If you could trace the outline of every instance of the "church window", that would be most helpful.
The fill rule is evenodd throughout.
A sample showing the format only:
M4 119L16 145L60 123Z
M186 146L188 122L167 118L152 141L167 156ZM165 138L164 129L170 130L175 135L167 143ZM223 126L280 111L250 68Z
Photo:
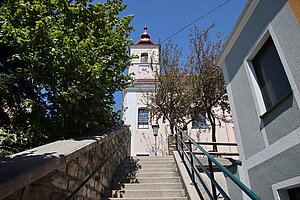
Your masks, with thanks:
M148 63L148 53L141 53L141 63Z
M140 108L138 111L138 128L141 129L148 129L149 127L149 112L148 110L144 108Z
M201 114L200 114L198 119L193 120L192 123L192 127L190 128L195 129L205 129L207 128L206 119L205 115Z

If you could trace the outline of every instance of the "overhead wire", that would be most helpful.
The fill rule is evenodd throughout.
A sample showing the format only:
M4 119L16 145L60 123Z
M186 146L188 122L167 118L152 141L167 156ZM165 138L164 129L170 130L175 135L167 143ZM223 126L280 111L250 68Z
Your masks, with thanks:
M187 28L198 21L206 17L210 14L212 13L223 6L233 0L226 0L226 1L215 7L208 12L186 25L182 28L175 32L171 35L166 38L157 44L161 45L162 44L173 37ZM151 48L146 52L149 53L150 53L151 50L157 46L155 46Z
M182 28L175 32L171 35L166 38L157 44L161 45L162 44L173 37L187 28L198 21L206 17L218 9L222 7L226 4L230 2L232 0L227 0L225 1L219 5L215 7L208 12L194 20L188 24L186 25ZM151 53L149 52L156 47L156 45L152 47L147 51L147 53Z
M191 22L171 35L165 39L160 42L159 44L161 44L168 40L174 36L181 32L193 24L202 19L210 14L223 6L231 1L232 0L228 0L224 2L211 10L198 18L195 20Z

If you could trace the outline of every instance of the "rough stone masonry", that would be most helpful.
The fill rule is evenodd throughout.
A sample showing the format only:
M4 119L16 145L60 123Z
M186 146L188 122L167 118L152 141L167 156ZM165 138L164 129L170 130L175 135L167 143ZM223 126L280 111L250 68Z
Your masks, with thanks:
M91 135L79 138L58 141L19 153L14 155L9 158L1 159L0 164L0 199L9 200L15 200L19 199L26 200L58 200L67 199L72 195L74 200L92 200L101 198L101 192L108 187L114 173L123 159L130 155L130 132L128 126L120 126L101 132L95 133ZM76 194L73 191L79 190ZM85 185L83 181L87 181Z

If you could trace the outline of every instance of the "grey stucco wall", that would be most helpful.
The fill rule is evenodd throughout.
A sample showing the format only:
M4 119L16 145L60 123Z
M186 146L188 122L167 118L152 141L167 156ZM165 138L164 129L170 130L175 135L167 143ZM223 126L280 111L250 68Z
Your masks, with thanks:
M225 174L224 174L228 190L230 198L235 200L242 199L242 192L240 188ZM239 173L238 170L239 166L235 164L228 167L227 168L236 178L240 179Z
M265 123L259 118L259 114L256 112L255 101L254 103L255 97L252 96L251 87L250 83L246 74L245 67L243 64L250 50L270 24L275 32L283 51L287 50L294 53L284 53L286 61L290 64L289 67L294 77L289 77L296 82L299 87L300 85L300 80L299 68L300 62L299 58L300 44L300 30L299 25L285 0L262 0L259 4L228 55L225 61L227 68L229 83L232 91L236 109L242 141L248 141L242 143L245 153L245 158L248 158L265 148L262 135L261 134L261 129L265 127L267 132L268 132L270 143L272 143L284 136L296 128L294 124L299 124L299 112L298 105L294 102L284 110L285 116L280 117L275 111L269 114L268 118L277 118L278 123L271 123L269 121L266 127ZM287 127L283 134L274 134L277 136L272 136L272 130L282 130L282 128L286 122L286 116L289 120L296 119L286 124ZM294 33L288 34L291 30ZM292 44L291 48L289 48L291 42ZM298 56L294 55L298 53Z
M235 99L236 114L239 121L239 127L242 140L242 144L238 144L243 146L244 151L244 155L246 159L260 151L265 148L263 137L260 131L260 127L259 114L257 113L253 99L249 94L251 94L251 89L247 77L244 66L242 66L236 74L235 78L230 82L233 95L233 99ZM231 66L230 64L226 66Z
M289 67L290 72L289 76L291 76L295 82L290 82L292 86L300 90L300 53L300 25L294 15L287 3L286 3L284 7L278 12L276 16L272 22L272 26L277 38L281 48L283 54ZM279 1L286 2L286 0L281 0Z
M231 98L233 101L236 114L237 122L234 126L238 126L241 142L243 148L242 157L247 164L244 169L251 188L263 199L274 199L271 187L272 184L300 175L300 160L299 158L300 146L296 145L277 155L270 154L262 157L269 158L264 160L255 156L262 152L270 152L265 149L272 149L272 145L291 133L296 130L299 134L299 138L293 138L300 141L300 133L299 129L300 121L299 101L300 73L300 26L289 6L286 0L260 0L260 1L225 59L227 81L226 82L231 91ZM245 61L251 50L268 28L277 47L291 86L294 92L286 98L274 108L261 117L256 108L256 98L253 93L253 87L247 75ZM252 159L256 159L256 167L246 161ZM288 142L281 145L287 148Z
M287 135L298 128L300 124L300 115L299 108L292 94L291 94L282 102L277 106L269 113L268 112L266 116L262 117L261 124L261 128L265 129L269 145L270 144L272 144L277 141L281 138Z
M260 131L260 122L258 117L259 115L256 111L254 100L251 94L251 90L248 78L246 74L245 67L243 64L248 53L262 33L269 24L269 23L284 5L284 1L274 1L268 0L260 3L237 40L227 57L226 61L229 83L233 94L233 98L235 101L235 105L237 113L237 117L239 120L239 125L242 141L248 141L242 143L244 151L244 155L246 159L265 148L263 138ZM268 6L272 3L272 7Z
M249 176L252 188L251 188L261 199L266 200L272 200L274 199L272 191L271 185L300 175L300 144L299 144L283 152L260 164L249 170Z

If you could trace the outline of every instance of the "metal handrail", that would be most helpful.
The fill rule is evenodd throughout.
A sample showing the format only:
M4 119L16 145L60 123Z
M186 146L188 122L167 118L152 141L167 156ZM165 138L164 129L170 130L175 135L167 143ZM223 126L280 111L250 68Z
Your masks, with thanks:
M186 154L183 147L184 146L192 156L191 158L195 158L196 161L200 166L205 173L210 179L212 184L213 196L213 198L211 198L211 194L209 195L211 199L216 199L216 195L215 186L223 196L226 199L231 199L227 195L217 182L214 179L212 164L213 163L224 173L242 190L252 199L255 200L261 200L258 196L245 185L231 173L221 164L213 158L213 157L188 135L178 127L176 125L175 129L176 135L176 150L181 151L177 148L179 147L180 148L182 152L181 157L182 161L185 163L184 157L182 157ZM192 149L186 145L186 143L183 139L182 135L183 135L188 139L189 143L194 145L196 147L201 151L203 152L203 154L207 156L210 167L210 172L208 172L208 171L195 155L192 151ZM193 168L193 161L188 159L192 168L194 172L198 173L195 169L195 172ZM181 147L178 143L179 139L181 143ZM178 132L180 133L180 137L178 136ZM211 192L207 191L205 191L209 194ZM189 170L186 165L187 170L190 171ZM191 176L191 171L190 173ZM192 180L194 179L193 177Z
M199 165L206 174L212 181L212 182L218 189L225 199L231 200L230 199L222 188L213 178L211 173L209 172L208 171L204 166L192 152L190 148L179 138L180 141L184 143L182 144L187 148L189 153L195 158L196 158L196 160ZM208 192L210 191L205 189L207 193L210 197L212 200L213 198L213 196ZM197 175L198 173L196 171L196 170L192 164L191 167L192 167L194 172L196 172ZM203 187L206 188L208 187L205 184L204 186L201 180L201 182ZM184 155L186 155L185 151L183 151ZM188 156L187 158L189 159ZM200 175L199 176L200 178Z
M237 146L237 143L231 143L227 142L229 143L221 142L196 142L197 144L202 145L217 145L232 146Z
M210 152L210 155L216 155L231 156L239 156L239 153L231 153L227 152L229 153L223 152L219 153L221 152ZM206 155L202 152L192 152L195 154L202 155Z

